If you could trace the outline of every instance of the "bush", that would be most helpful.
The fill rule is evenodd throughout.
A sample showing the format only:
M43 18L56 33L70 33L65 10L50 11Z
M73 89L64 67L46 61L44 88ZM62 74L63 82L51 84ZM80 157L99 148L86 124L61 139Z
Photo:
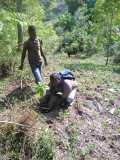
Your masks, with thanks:
M76 26L72 32L67 32L64 34L64 38L63 42L61 46L62 49L63 47L64 52L68 53L69 54L77 54L75 53L83 54L87 56L90 56L96 53L97 51L96 41L94 37L93 39L93 36L89 34L84 30L81 27L80 29L78 25L77 28Z
M62 14L59 18L57 26L60 26L64 29L62 30L66 30L71 31L74 27L76 23L74 16L73 17L70 13L66 12L67 13Z
M16 40L17 34L16 27L15 27L17 23L16 20L16 16L15 14L10 12L3 9L0 12L0 19L1 17L0 26L0 47L1 57L0 64L5 66L5 65L7 66L11 64L11 61L13 64L16 58L17 53L16 50Z
M77 12L74 16L69 13L70 12L63 14L59 19L59 23L58 21L60 34L61 35L63 36L63 40L62 45L59 46L59 52L61 49L65 52L71 54L77 54L75 53L83 54L86 56L91 56L91 55L96 53L97 51L97 47L96 43L97 43L96 35L94 34L93 33L94 29L93 28L93 23L89 18L91 14L89 15L87 14L86 16L86 5L84 5L84 6L80 8L78 12L79 12L77 16ZM61 27L63 30L63 32L61 32ZM58 29L57 25L56 28Z

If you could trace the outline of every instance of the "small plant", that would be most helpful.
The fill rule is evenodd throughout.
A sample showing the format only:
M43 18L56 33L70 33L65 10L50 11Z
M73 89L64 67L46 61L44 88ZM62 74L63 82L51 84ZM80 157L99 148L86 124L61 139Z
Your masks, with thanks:
M61 110L59 113L59 119L63 119L68 117L69 115L69 111L67 110L63 110L65 111Z
M120 125L117 129L118 133L120 133Z
M103 124L103 128L106 129L109 127L109 123L106 119Z
M118 115L120 115L120 107L118 107L117 109L116 107L115 113Z
M90 153L91 154L95 148L95 144L89 144L83 148L81 152L81 153L84 157L88 157Z
M38 85L37 83L36 90L36 94L39 98L40 97L44 96L45 90L46 87L44 83L39 83Z
M14 96L12 97L11 98L11 103L14 104L17 102L17 98L18 97Z

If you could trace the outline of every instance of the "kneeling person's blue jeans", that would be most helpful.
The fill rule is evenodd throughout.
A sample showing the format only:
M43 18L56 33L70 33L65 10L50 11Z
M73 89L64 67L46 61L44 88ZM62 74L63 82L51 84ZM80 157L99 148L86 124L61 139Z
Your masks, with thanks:
M41 69L41 65L37 66L34 66L32 69L33 74L35 78L35 82L37 83L42 81Z

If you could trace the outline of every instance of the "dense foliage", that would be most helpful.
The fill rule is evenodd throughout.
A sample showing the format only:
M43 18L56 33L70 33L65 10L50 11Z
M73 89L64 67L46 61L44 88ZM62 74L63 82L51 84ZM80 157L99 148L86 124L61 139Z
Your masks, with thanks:
M18 30L17 32L18 28L17 29L18 24L20 24L21 30L20 34L23 34L24 40L26 40L27 34L27 26L30 24L32 24L36 26L37 27L38 35L43 41L43 42L47 52L51 52L55 49L53 47L51 48L50 46L57 43L58 38L54 30L53 29L52 25L50 22L46 24L44 21L45 15L44 7L38 4L40 3L36 0L35 1L33 0L27 1L29 0L22 1L22 5L20 9L18 10L17 1L12 1L12 0L7 3L7 1L1 1L0 4L0 9L1 7L0 14L0 47L2 60L1 58L1 63L7 62L11 60L13 62L18 56L18 51L17 53L18 45Z
M68 0L63 1L55 0L51 1L35 0L36 1L31 0L19 1L11 0L9 1L1 1L0 4L1 11L0 12L0 31L1 29L0 38L1 40L0 47L2 55L2 62L7 56L7 60L12 59L19 54L16 52L18 47L17 40L18 42L17 34L18 36L17 29L18 31L17 25L20 24L24 39L26 39L27 33L27 26L32 23L37 26L39 36L43 41L45 45L46 51L51 53L58 47L58 51L63 51L69 54L76 54L87 56L97 53L102 50L102 53L107 57L106 64L108 63L109 57L113 56L114 62L119 62L119 36L120 6L119 1L113 0L109 2L106 0L101 1L99 0L82 0L78 1ZM68 10L61 12L61 15L56 19L55 15L62 5L62 9L67 6ZM54 44L54 48L50 47ZM60 38L61 42L59 43ZM55 21L52 20L55 19ZM22 36L21 39L22 42Z
M63 40L58 49L58 51L63 50L67 53L70 54L74 54L79 53L80 57L82 55L89 56L100 52L105 54L104 55L108 58L106 58L106 63L107 65L109 61L109 57L112 57L113 61L118 63L118 61L120 60L116 61L117 57L119 59L119 51L118 46L120 37L119 32L119 26L120 18L119 20L120 12L120 6L119 1L113 0L109 2L107 0L99 1L101 0L94 1L96 0L86 1L74 1L77 3L75 3L71 0L67 0L65 1L68 6L68 12L65 13L60 16L57 23L56 28L57 33L58 31L58 35L62 35ZM70 8L74 9L72 10L72 12ZM75 9L74 5L76 5Z

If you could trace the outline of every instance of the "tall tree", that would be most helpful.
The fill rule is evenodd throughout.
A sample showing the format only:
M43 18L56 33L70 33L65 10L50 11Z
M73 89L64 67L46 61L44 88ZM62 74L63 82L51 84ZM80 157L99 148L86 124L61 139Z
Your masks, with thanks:
M114 28L116 21L117 16L118 18L118 14L120 14L120 1L116 0L104 0L100 1L102 0L97 0L96 5L95 17L96 21L99 26L99 33L103 36L101 37L102 39L105 50L107 58L106 59L106 65L108 64L110 55L111 55L111 49L114 39L113 41L113 37L115 33L112 31L114 31L113 27Z
M18 17L18 22L17 26L18 34L18 49L20 49L22 45L23 41L23 28L20 22L21 21L20 16L20 15L22 12L22 0L1 0L0 4L0 8L4 9L10 12L11 14L11 12L15 12L16 13L17 12L19 16Z
M22 49L21 48L23 41L23 27L19 21L17 25L18 31L18 49ZM17 11L19 14L22 13L22 0L17 0L16 3L17 1L16 6L17 4L16 8L17 6Z
M56 9L57 1L59 0L38 0L40 4L41 5L42 5L45 11L46 15L46 19L48 20L52 18L53 18L53 11L55 7Z
M83 5L84 1L85 0L65 0L65 1L68 6L68 11L73 15L74 15L78 8L82 5Z

